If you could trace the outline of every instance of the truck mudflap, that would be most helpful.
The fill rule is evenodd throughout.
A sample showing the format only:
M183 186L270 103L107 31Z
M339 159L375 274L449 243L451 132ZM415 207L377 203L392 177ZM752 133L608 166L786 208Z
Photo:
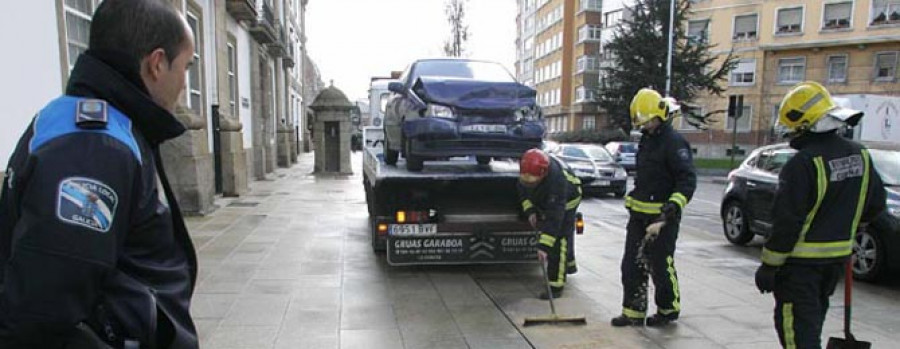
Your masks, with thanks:
M532 232L493 232L484 234L461 233L457 234L440 234L425 236L388 236L387 243L387 261L391 265L465 264L518 263L534 263L537 257L537 238Z

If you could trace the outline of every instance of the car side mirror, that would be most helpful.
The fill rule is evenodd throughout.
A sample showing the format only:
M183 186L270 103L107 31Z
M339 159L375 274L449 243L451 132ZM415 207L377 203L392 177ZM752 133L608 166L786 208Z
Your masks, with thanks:
M390 82L388 86L388 90L395 93L402 94L404 93L404 86L402 83L398 82Z

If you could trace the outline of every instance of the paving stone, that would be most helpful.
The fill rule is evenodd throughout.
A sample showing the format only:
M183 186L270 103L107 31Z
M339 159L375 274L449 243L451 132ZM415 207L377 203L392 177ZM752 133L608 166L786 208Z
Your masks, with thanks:
M278 326L219 326L206 343L200 346L205 348L228 349L252 349L269 348L274 345L276 336L278 332Z
M239 325L257 326L280 325L284 318L286 312L290 297L289 295L244 295L236 301L228 315L223 319L223 324L228 326Z
M196 293L191 302L191 314L194 319L207 319L220 320L226 316L239 296L235 294L218 294Z
M350 307L346 306L342 308L341 319L341 330L371 329L397 329L397 324L393 309L390 305L378 305L374 306Z
M403 348L402 340L397 329L379 330L342 330L340 337L341 349L390 349Z

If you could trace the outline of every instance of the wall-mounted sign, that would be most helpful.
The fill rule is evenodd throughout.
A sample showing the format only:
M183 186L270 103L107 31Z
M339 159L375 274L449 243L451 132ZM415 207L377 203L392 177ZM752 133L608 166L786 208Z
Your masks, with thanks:
M245 109L249 109L250 105L250 102L248 98L244 97L242 97L241 100L241 106Z

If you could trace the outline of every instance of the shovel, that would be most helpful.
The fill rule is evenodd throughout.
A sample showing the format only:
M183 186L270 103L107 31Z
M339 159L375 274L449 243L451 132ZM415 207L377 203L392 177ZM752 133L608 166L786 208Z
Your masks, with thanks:
M852 285L853 281L852 270L852 266L855 255L846 261L845 274L844 311L844 333L846 338L843 339L834 337L830 337L827 343L826 349L871 349L871 342L858 341L851 332L850 326L852 306Z

